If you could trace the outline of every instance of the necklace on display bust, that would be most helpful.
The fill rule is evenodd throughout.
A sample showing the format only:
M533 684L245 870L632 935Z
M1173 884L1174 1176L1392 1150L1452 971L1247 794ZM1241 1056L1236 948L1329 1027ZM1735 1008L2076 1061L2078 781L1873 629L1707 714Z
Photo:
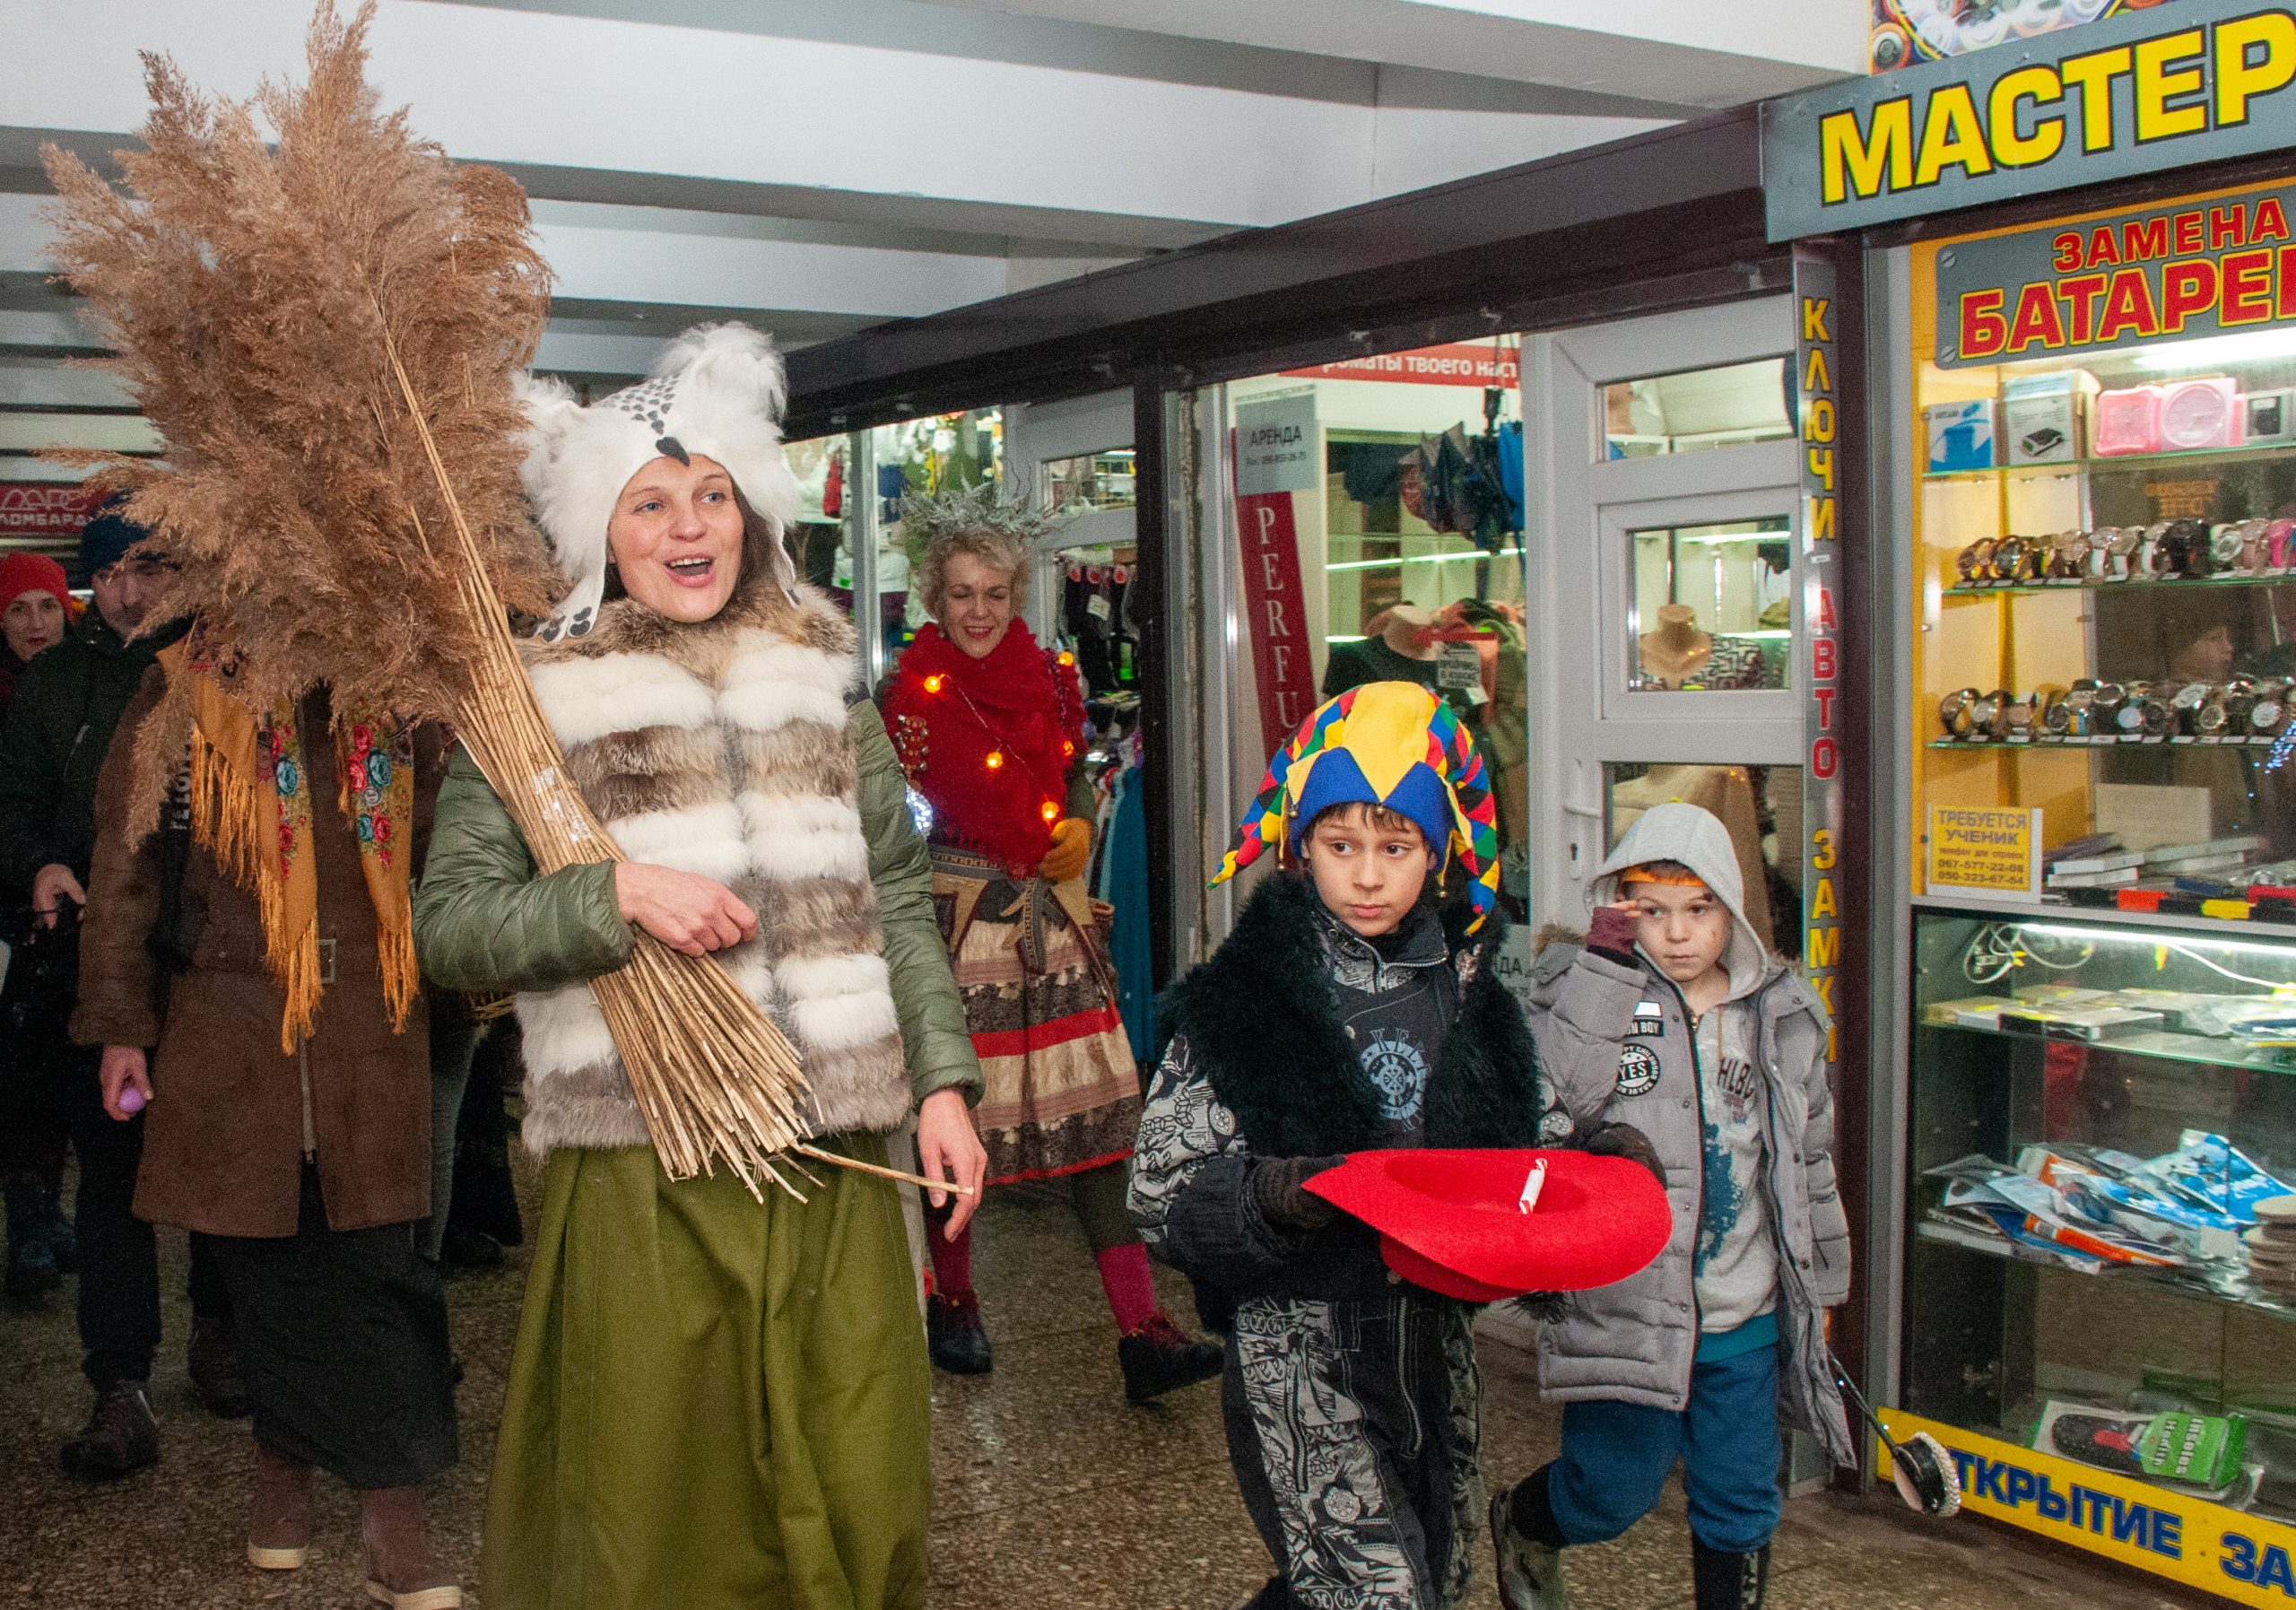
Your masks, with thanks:
M1669 604L1657 609L1657 630L1639 636L1638 657L1642 674L1667 689L1678 688L1705 668L1714 655L1714 637L1695 626L1694 610L1687 605Z

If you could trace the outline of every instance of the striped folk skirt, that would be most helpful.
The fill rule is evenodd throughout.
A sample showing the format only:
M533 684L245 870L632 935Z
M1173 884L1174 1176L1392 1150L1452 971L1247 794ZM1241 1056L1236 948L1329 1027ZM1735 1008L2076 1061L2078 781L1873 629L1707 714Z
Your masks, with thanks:
M933 850L935 905L986 1085L973 1118L987 1153L990 1183L1058 1177L1118 1162L1130 1155L1142 1107L1139 1076L1116 1001L1116 979L1097 935L1094 910L1081 877L1056 886L1040 878L1013 879L994 863L940 846Z

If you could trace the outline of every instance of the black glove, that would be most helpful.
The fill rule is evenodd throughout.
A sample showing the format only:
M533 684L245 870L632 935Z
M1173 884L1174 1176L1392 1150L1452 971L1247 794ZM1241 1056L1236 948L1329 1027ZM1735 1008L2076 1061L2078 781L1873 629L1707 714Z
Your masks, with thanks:
M1636 1127L1621 1121L1597 1126L1580 1144L1579 1149L1593 1155L1623 1157L1640 1164L1664 1187L1668 1183L1665 1170L1647 1136Z
M1338 1219L1341 1209L1303 1188L1305 1180L1346 1162L1344 1154L1322 1157L1267 1159L1259 1162L1248 1181L1251 1198L1262 1219L1272 1227L1297 1234L1324 1230Z
M1532 1292L1511 1300L1510 1306L1518 1313L1531 1321L1544 1324L1557 1323L1565 1318L1567 1311L1564 1294L1557 1292Z

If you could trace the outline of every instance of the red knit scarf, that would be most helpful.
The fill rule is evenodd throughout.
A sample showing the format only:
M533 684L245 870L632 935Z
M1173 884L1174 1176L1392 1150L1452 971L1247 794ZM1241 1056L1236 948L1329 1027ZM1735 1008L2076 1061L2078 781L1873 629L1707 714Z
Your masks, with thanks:
M1015 876L1031 874L1050 845L1052 826L1065 813L1065 779L1083 735L1083 698L1072 655L1039 647L1026 625L1016 620L991 654L975 660L929 622L902 654L884 713L904 770L935 811L935 838L997 859Z

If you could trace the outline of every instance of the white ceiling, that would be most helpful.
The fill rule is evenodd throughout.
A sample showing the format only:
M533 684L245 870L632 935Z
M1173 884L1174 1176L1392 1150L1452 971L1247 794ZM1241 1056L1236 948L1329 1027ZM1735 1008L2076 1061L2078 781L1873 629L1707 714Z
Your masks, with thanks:
M373 74L385 97L457 157L503 165L528 187L560 298L541 361L600 381L638 373L661 339L700 318L743 316L796 346L886 319L933 313L1247 227L1274 224L1553 153L1861 68L1863 0L1607 0L1598 8L1570 0L383 0L372 37ZM53 139L96 161L130 139L145 115L138 51L167 51L204 89L243 96L265 74L297 74L309 0L0 0L0 413L52 415L59 440L116 437L117 426L73 416L126 403L100 377L59 374L58 359L88 347L67 296L48 283L37 147ZM54 476L14 456L37 428L14 418L0 435L0 477Z

